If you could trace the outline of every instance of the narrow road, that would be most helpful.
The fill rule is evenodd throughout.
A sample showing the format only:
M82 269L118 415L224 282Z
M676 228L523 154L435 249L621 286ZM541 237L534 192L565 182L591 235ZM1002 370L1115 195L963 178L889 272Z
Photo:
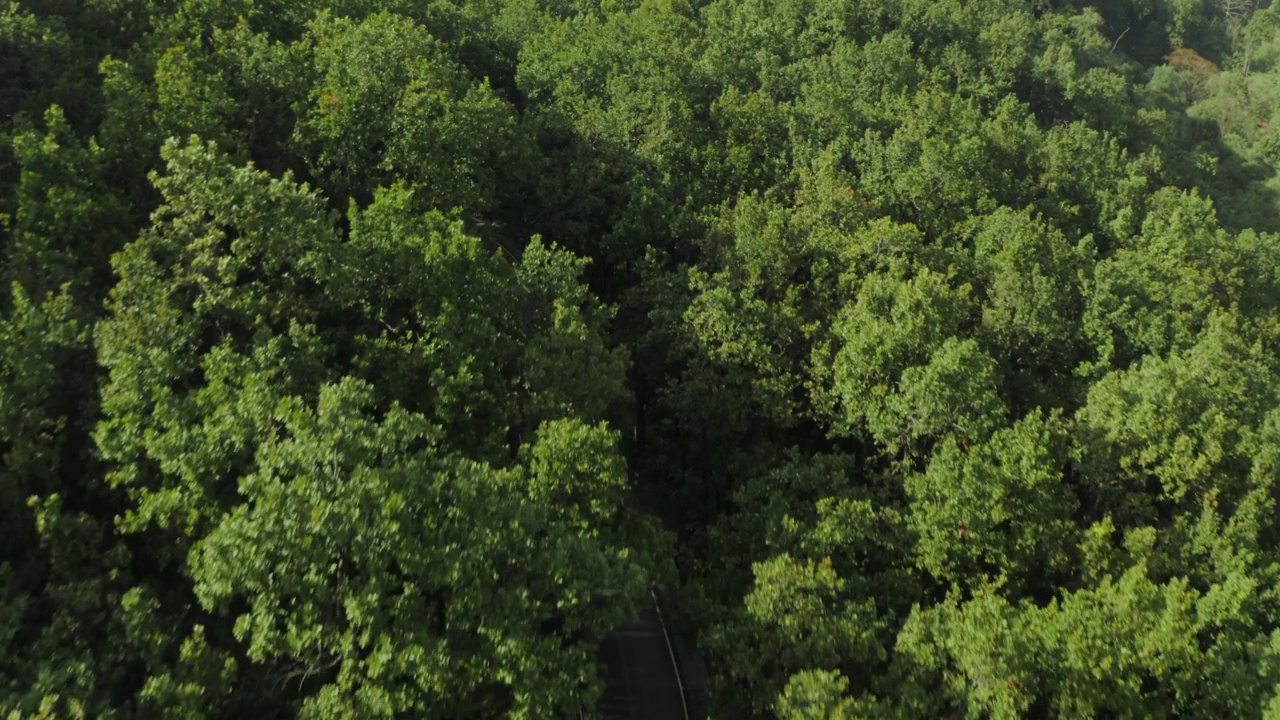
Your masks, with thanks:
M600 648L600 660L605 666L605 689L597 708L605 720L685 720L684 703L672 658L658 614L653 608L646 608L637 621L620 627L609 633Z

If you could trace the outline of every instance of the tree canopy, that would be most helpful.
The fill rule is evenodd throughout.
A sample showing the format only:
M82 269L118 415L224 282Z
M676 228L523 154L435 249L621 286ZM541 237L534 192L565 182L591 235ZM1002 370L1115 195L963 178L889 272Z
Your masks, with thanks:
M1280 718L1280 156L1280 10L1267 0L601 0L18 0L0 5L0 718L557 718L590 713L603 688L597 649L608 631L635 619L660 585L674 626L706 660L711 718Z

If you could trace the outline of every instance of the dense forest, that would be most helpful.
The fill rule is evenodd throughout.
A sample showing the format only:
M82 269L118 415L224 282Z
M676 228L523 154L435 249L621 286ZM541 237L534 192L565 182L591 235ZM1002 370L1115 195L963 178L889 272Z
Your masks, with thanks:
M1280 7L1254 0L12 0L0 4L0 707L9 720L44 718L567 718L602 692L595 650L606 631L635 617L659 586L706 662L711 717L719 720L897 718L1280 718Z

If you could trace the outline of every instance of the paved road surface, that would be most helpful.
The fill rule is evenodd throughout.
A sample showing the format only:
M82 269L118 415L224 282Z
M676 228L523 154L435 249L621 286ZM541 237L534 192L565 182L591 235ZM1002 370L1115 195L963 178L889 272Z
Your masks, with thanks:
M670 654L657 613L652 609L645 609L638 621L620 627L608 634L600 649L600 659L606 666L605 690L598 707L605 720L686 720L680 689Z

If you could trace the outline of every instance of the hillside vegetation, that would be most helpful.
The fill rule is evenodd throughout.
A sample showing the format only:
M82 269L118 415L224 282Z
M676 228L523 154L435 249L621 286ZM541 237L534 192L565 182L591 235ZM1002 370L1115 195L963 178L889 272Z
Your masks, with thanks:
M707 662L712 717L719 720L897 718L1280 718L1280 9L1264 0L67 0L0 2L0 717L39 718L557 719L589 707L601 688L595 650L606 631L635 618L659 584Z

